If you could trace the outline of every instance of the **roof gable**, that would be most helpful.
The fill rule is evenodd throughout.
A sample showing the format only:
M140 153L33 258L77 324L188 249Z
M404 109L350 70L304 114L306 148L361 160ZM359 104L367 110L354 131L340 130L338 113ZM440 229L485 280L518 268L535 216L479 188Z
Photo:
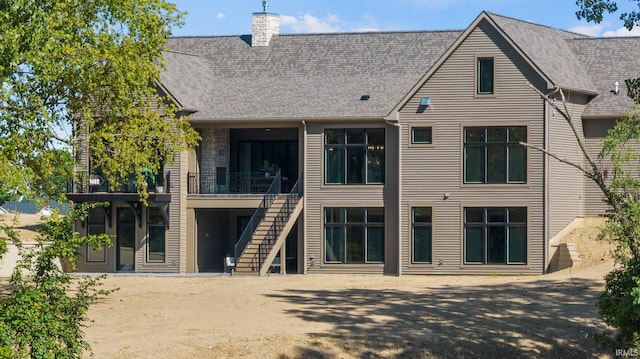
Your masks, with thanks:
M529 59L540 72L552 82L552 87L558 87L591 93L595 93L596 89L585 67L571 50L570 42L575 39L584 39L590 37L566 31L494 14L487 13L487 17L504 35L510 39L513 45L518 48L523 56Z
M594 39L587 36L490 13L482 12L465 31L427 31L276 35L267 47L251 47L248 36L180 37L168 39L168 50L165 54L166 70L162 74L162 88L173 97L182 109L194 112L191 121L228 121L262 119L282 120L391 118L398 111L482 22L488 23L547 84L548 89L557 87L595 96L586 109L587 116L620 113L632 103L623 96L614 97L606 89L617 80L622 87L626 78L636 77L640 64L640 38L611 39ZM369 100L360 100L365 94Z
M595 94L595 87L591 81L582 63L577 60L569 45L569 40L586 37L562 30L485 12L482 12L448 49L409 93L397 106L395 110L400 110L441 65L449 58L483 21L488 22L507 42L547 83L548 88L561 87L579 90L589 93Z
M418 32L355 33L288 35L275 36L267 48L251 48L243 37L206 37L172 38L167 41L170 51L165 54L167 70L163 73L162 82L171 94L185 107L199 110L193 115L192 120L224 119L228 120L261 118L268 119L352 118L381 118L389 114L406 93L459 35L461 31L424 31ZM361 95L369 95L369 101L360 101Z

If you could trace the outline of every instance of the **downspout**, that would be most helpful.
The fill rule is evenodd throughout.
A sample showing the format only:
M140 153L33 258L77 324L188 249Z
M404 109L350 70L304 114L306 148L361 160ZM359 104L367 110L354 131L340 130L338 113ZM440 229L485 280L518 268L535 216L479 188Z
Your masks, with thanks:
M549 251L549 208L549 164L548 166L549 157L543 154L543 240L544 244L543 249L543 265L542 272L547 274ZM542 100L543 108L543 148L549 152L549 136L548 129L550 128L549 119L549 113L548 106L544 100Z
M387 119L386 123L397 128L397 143L398 147L397 166L397 189L398 193L397 198L397 238L397 276L402 276L402 220L402 214L402 161L402 127L399 123L398 114L396 111L395 115L396 119L392 120Z
M303 219L303 274L307 274L309 266L307 262L308 260L308 247L306 242L307 224L307 197L305 193L307 190L307 137L308 133L306 120L305 122L303 119L302 123L303 129L303 144L302 148L303 152L302 180L303 200L303 210L302 208Z

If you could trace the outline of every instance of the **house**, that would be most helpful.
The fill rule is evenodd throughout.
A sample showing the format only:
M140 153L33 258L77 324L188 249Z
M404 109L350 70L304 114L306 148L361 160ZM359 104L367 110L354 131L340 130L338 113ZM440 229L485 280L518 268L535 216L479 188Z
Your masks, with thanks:
M38 206L34 202L22 200L18 200L16 201L8 201L3 204L4 209L10 212L26 214L37 214L39 210Z
M167 39L166 68L158 90L171 98L179 108L178 116L187 116L203 139L193 151L181 154L164 171L163 191L151 191L147 207L125 186L109 186L102 182L81 182L68 197L75 201L108 201L111 206L94 210L78 230L84 233L111 233L115 246L97 250L86 247L78 264L80 271L193 272L222 272L230 264L238 274L265 274L271 269L295 273L474 274L538 274L546 272L552 256L551 243L563 229L590 216L601 216L605 209L598 190L576 170L520 144L521 140L577 162L584 161L574 136L564 121L531 87L550 94L557 86L565 92L577 129L593 152L606 132L631 104L624 81L640 74L640 38L594 38L483 11L465 30L279 35L278 16L265 11L253 14L253 34L241 36L181 37Z

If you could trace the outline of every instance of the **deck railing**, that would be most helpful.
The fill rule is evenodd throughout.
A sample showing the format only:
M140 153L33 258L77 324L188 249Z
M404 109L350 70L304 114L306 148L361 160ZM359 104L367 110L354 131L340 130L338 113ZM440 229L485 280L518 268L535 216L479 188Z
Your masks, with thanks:
M261 221L277 196L280 192L281 184L281 174L279 170L274 177L272 182L268 189L264 195L260 205L254 213L246 226L241 236L235 245L234 250L234 255L237 263L247 246Z
M232 194L236 193L253 194L264 194L274 181L275 176L269 176L264 173L260 172L243 173L222 170L211 172L188 172L188 194Z
M302 185L300 180L298 180L291 191L287 196L285 201L281 209L275 218L268 231L263 241L259 245L257 254L252 261L251 266L259 271L263 268L266 259L273 249L279 237L295 209L302 195ZM281 259L281 265L286 265L285 260Z
M67 193L137 193L137 180L132 176L124 180L121 180L114 184L110 183L103 175L91 174L85 171L77 172L74 180L67 181ZM168 171L164 174L150 176L146 176L147 191L152 192L159 192L170 193L170 184L171 172Z

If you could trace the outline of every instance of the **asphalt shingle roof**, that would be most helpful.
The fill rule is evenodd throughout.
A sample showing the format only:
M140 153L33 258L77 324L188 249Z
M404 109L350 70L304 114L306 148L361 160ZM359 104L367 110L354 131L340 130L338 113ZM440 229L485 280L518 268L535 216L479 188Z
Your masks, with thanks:
M579 59L585 66L596 87L598 94L586 107L583 116L619 116L634 103L627 95L626 79L636 78L640 77L640 37L624 37L622 38L593 38L574 40L569 43ZM615 81L619 83L619 95L613 93Z
M413 32L383 32L277 35L273 37L268 47L250 47L250 36L179 37L168 39L168 50L165 55L167 69L162 75L163 84L183 107L196 110L191 120L308 119L381 118L387 116L458 39L464 31L417 31ZM587 115L619 114L632 104L627 97L623 79L640 76L640 38L608 38L596 39L566 31L494 14L482 13L496 25L553 85L589 93L599 93L586 108ZM621 94L616 96L609 92L615 80L621 84ZM370 95L369 101L360 101L361 95Z
M596 87L593 83L584 65L576 57L569 46L569 42L577 38L589 38L586 36L546 26L494 14L488 14L495 22L533 62L555 85L563 88L578 89L588 91L594 91Z
M388 115L393 109L462 32L458 31L429 31L423 32L349 33L301 35L281 35L273 37L268 47L252 48L242 36L169 38L167 46L172 50L165 54L167 70L163 75L163 83L182 106L199 110L191 119L236 119L345 118L379 118ZM369 101L360 101L361 95L370 95Z

